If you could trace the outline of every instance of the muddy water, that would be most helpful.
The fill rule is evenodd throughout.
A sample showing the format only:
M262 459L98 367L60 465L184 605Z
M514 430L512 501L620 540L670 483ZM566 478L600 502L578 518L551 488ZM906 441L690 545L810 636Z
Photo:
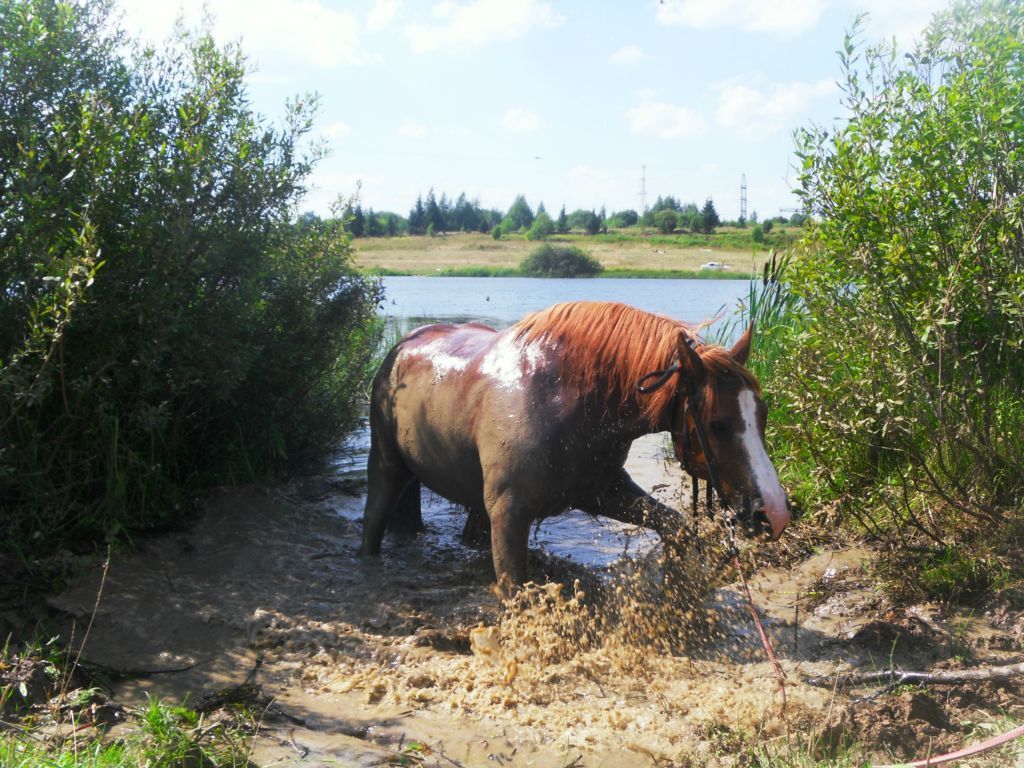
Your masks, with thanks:
M773 738L817 728L830 715L831 693L800 684L801 674L826 673L858 662L858 652L840 642L873 592L867 587L848 605L830 605L829 584L858 578L860 552L821 555L790 573L764 568L751 585L789 676L787 712L782 716L778 692L736 590L706 578L728 573L708 531L708 543L671 587L683 586L686 598L666 599L659 565L660 545L648 534L576 513L542 524L533 536L530 570L539 585L524 591L516 606L502 611L494 595L489 554L458 543L463 517L440 498L425 496L427 531L411 544L387 543L379 561L356 559L363 499L351 482L360 475L358 459L329 474L276 489L232 489L211 495L201 522L191 531L138 542L139 551L113 557L83 657L116 669L150 674L117 683L114 695L129 704L153 696L192 700L232 685L255 681L274 701L254 746L253 761L260 765L376 765L412 748L431 765L573 766L628 766L692 760L697 764L729 764L728 734ZM681 504L679 476L662 458L661 437L638 442L627 465L636 480L668 503ZM78 637L95 604L101 578L98 566L52 604L78 620Z

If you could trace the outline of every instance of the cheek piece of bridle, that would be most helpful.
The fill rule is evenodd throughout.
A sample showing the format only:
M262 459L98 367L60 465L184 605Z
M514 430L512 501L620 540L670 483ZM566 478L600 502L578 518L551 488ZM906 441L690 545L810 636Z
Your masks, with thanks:
M706 504L709 514L713 514L714 493L718 494L720 502L729 514L725 518L731 536L735 535L733 529L737 511L733 509L729 498L725 493L721 484L717 461L704 428L700 410L703 398L684 392L685 387L677 385L671 408L672 413L678 412L678 400L683 397L683 420L682 429L678 431L682 444L681 464L693 481L693 491L691 497L693 511L696 515L699 493L699 482L688 461L690 452L689 439L688 416L692 416L695 431L700 449L704 457L709 481L707 485ZM682 366L678 361L668 368L644 375L635 385L639 394L650 394L663 386L682 370ZM751 509L745 509L751 521L755 523ZM744 507L750 507L750 500L744 496ZM691 339L688 344L695 349L694 343ZM645 383L653 379L651 384Z

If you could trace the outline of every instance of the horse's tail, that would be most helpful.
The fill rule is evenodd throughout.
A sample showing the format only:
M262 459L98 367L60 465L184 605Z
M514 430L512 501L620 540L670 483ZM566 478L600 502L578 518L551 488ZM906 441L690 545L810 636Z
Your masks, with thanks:
M402 537L410 537L424 530L421 506L421 483L414 475L409 480L394 505L386 525L386 530Z

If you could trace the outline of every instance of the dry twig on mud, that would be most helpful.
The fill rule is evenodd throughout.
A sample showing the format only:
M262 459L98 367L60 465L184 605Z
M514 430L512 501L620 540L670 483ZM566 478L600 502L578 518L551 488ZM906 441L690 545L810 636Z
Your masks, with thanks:
M1009 665L959 670L948 670L931 673L903 670L897 668L851 674L812 677L805 680L807 684L818 687L844 686L848 687L867 684L884 683L892 685L909 684L952 684L977 681L1006 680L1024 673L1024 662Z

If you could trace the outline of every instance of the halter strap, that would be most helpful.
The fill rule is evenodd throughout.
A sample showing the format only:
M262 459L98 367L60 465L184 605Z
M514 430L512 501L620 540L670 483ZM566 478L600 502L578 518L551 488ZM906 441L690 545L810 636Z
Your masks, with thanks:
M684 396L681 385L677 384L672 407L673 414L677 409L678 398L684 397L683 412L683 426L681 437L683 444L683 457L681 462L685 471L693 476L693 472L687 460L689 449L689 431L686 417L692 414L699 446L704 456L709 479L709 496L712 490L718 494L720 501L729 511L733 510L720 482L717 462L702 423L699 398ZM639 394L650 394L665 385L673 376L682 370L681 362L676 362L664 370L654 371L645 375L638 380L635 386ZM694 350L696 346L691 338L686 341ZM655 379L652 384L644 384L651 379ZM709 497L709 511L711 506Z

